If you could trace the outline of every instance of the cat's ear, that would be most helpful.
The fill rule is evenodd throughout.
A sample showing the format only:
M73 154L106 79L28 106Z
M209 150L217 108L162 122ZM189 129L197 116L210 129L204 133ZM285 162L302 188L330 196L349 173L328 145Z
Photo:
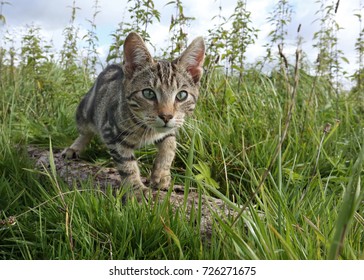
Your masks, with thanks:
M153 59L146 46L142 38L135 32L131 32L125 40L124 45L124 61L123 63L126 76L132 77L135 71L139 70L143 68L148 64L153 63Z
M200 80L202 76L203 72L203 66L205 55L205 46L204 41L202 37L198 37L194 39L184 52L183 52L181 56L175 60L175 62L185 68L189 73L192 77L196 85Z

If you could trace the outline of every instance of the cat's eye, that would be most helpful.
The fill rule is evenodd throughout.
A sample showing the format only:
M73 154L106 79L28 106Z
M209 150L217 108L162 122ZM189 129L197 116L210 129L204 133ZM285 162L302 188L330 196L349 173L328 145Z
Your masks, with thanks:
M187 99L188 95L189 94L185 91L181 91L177 93L176 98L178 101L183 101Z
M142 90L142 93L145 98L149 100L154 100L156 99L156 95L154 91L150 89L146 89Z

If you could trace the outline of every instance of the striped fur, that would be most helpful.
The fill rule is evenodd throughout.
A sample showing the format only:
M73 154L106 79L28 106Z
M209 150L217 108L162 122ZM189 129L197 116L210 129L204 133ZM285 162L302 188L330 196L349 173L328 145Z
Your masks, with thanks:
M154 143L158 150L152 171L151 182L152 187L168 188L170 181L170 168L175 155L176 144L175 135L177 129L183 125L185 117L193 112L198 98L199 83L202 73L205 46L202 38L195 39L181 56L173 61L154 61L140 36L132 32L125 40L124 49L124 65L110 65L99 75L90 91L84 96L77 109L76 118L79 136L70 147L63 152L66 158L76 157L90 141L94 135L98 135L108 147L125 184L138 188L146 189L141 181L138 166L134 154L134 150L144 145Z

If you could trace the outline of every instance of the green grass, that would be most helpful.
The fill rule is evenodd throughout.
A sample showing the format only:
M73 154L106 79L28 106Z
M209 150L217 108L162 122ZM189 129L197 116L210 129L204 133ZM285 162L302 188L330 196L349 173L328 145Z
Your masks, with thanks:
M65 83L62 70L52 64L42 77L42 83L37 83L37 78L17 72L14 80L7 79L5 75L0 78L0 221L14 215L18 222L13 225L0 225L0 259L337 259L364 259L364 215L363 192L364 117L362 107L355 95L342 93L339 98L339 110L336 112L336 101L328 92L328 85L319 80L312 95L313 77L301 72L295 105L287 135L265 179L263 177L272 160L285 125L289 99L283 78L276 74L269 77L252 71L246 74L242 88L237 88L237 82L232 76L227 80L217 72L211 74L207 83L203 83L199 102L195 115L180 132L177 156L172 170L176 183L184 185L186 189L197 188L200 193L221 198L229 205L246 203L251 215L242 214L238 219L218 216L215 208L210 211L216 218L211 237L200 235L200 214L198 208L190 221L186 219L183 206L175 212L167 199L157 204L145 203L141 205L130 199L124 206L121 202L123 190L115 196L109 191L104 193L91 181L83 183L80 189L68 186L51 170L36 170L26 151L28 144L48 148L51 140L53 148L62 148L70 144L76 135L74 112L78 101L90 85L89 81L70 86ZM144 176L149 172L155 152L154 147L148 147L138 152ZM96 140L86 154L90 160L107 155L104 147ZM332 124L329 132L322 131L327 123ZM80 75L79 81L88 80ZM101 164L97 159L94 164Z

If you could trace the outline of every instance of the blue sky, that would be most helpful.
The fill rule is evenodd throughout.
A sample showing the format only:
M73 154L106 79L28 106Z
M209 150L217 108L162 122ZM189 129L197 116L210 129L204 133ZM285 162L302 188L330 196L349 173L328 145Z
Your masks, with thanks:
M73 0L5 0L12 4L3 7L3 12L8 23L0 29L0 37L8 30L12 37L18 41L27 24L34 24L41 27L43 37L47 40L51 39L56 49L61 48L63 41L62 31L69 22L71 10L70 10ZM294 44L298 25L302 24L301 34L304 38L303 50L313 62L318 53L312 48L314 32L318 30L318 26L314 21L317 17L316 13L319 7L315 0L290 0L294 10L293 19L289 27L289 31L286 50L287 53L293 53L296 48ZM236 4L236 0L183 0L186 15L195 17L196 19L188 30L190 39L200 35L207 36L207 30L213 27L212 17L218 14L218 6L222 5L224 15L228 16L232 14ZM350 65L342 65L350 72L356 69L356 57L354 49L355 41L359 33L359 24L357 19L353 14L363 0L346 0L341 1L337 16L338 23L343 28L339 33L339 47L350 61ZM112 40L110 34L116 29L119 22L129 17L125 9L128 0L100 0L101 11L96 18L97 32L100 41L98 50L100 54L101 62L105 63L108 48ZM272 28L267 22L267 18L272 10L275 0L248 0L247 7L251 14L254 27L260 30L258 39L254 45L249 48L247 53L248 61L253 62L258 58L264 55L264 50L263 46L266 42L267 35ZM168 39L168 30L170 18L173 11L171 7L166 7L167 0L154 0L156 7L162 14L161 22L153 25L149 30L154 46L165 46ZM92 19L94 0L76 0L76 5L80 8L77 12L77 19L76 23L80 30L80 35L84 34L90 25L85 19Z

